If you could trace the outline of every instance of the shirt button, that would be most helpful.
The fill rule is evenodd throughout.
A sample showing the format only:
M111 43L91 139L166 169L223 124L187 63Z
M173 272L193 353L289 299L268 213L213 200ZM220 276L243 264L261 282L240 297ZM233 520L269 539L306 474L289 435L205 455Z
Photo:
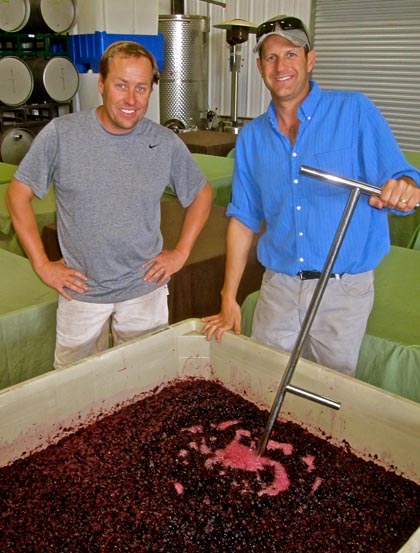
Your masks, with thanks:
M301 237L303 236L303 232L299 232L298 236L299 234L299 237Z
M299 205L295 208L299 211L302 209L302 206Z
M298 179L294 179L294 182L293 180L294 184L298 184L299 180L298 182Z
M302 262L300 263L304 262L304 258L300 257L302 258L299 258L299 262Z
M295 152L293 152L292 155L292 157L296 158L297 157L297 153Z
M308 116L307 119L308 121L311 120L311 116Z

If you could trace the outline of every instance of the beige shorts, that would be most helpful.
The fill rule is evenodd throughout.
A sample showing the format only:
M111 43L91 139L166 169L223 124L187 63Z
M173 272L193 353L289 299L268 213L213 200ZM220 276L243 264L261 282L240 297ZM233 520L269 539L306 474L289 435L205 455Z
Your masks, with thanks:
M369 315L373 306L374 292L374 278L373 271L355 275L345 274L338 280L333 278L329 280L302 351L302 357L306 358L349 375L355 376L360 347L364 336ZM264 274L262 286L253 317L252 338L259 342L274 346L289 352L293 349L315 289L319 280L302 280L298 277L293 277L267 270Z
M131 300L115 303L101 304L82 302L73 299L69 301L59 296L57 315L56 342L54 369L62 368L108 348L110 344L110 330L112 334L112 342L114 346L138 337L147 332L168 326L168 288L166 284L149 294Z

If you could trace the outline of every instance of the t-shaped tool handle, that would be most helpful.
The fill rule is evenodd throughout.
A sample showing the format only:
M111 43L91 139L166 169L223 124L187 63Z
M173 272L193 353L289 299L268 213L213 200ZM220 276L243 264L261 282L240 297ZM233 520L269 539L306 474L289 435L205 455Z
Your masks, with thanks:
M379 196L381 193L381 188L359 181L342 177L329 173L307 166L302 165L300 169L301 173L310 176L318 178L334 184L341 185L354 189L358 189L365 194ZM418 204L414 207L416 208L420 207L420 204Z
M313 168L308 166L302 165L300 169L301 173L310 176L318 178L334 184L341 185L352 188L357 188L361 190L361 191L370 195L374 195L379 196L381 193L381 188L374 186L355 180L342 177Z

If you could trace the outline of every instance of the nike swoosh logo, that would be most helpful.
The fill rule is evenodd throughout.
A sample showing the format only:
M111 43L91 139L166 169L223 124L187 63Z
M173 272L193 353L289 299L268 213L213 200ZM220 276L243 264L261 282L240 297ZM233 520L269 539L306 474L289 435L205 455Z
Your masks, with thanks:
M158 146L160 144L149 144L149 148L152 149Z

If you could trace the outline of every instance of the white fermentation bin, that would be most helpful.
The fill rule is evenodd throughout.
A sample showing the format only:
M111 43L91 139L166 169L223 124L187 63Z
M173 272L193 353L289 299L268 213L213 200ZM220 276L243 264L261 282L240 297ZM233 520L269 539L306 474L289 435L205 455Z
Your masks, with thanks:
M258 345L248 338L227 333L220 344L206 341L200 333L202 323L196 319L190 319L90 358L68 368L48 373L4 390L0 392L0 467L38 448L42 448L63 436L71 428L75 428L138 398L142 393L154 391L177 377L196 376L219 380L228 388L269 410L289 356L270 347ZM301 359L294 374L292 384L341 402L341 409L336 411L293 395L287 395L279 415L301 424L316 434L323 432L339 445L344 440L364 459L377 454L377 462L385 466L393 465L395 471L420 484L420 405L324 367ZM399 552L418 553L420 549L420 527Z

